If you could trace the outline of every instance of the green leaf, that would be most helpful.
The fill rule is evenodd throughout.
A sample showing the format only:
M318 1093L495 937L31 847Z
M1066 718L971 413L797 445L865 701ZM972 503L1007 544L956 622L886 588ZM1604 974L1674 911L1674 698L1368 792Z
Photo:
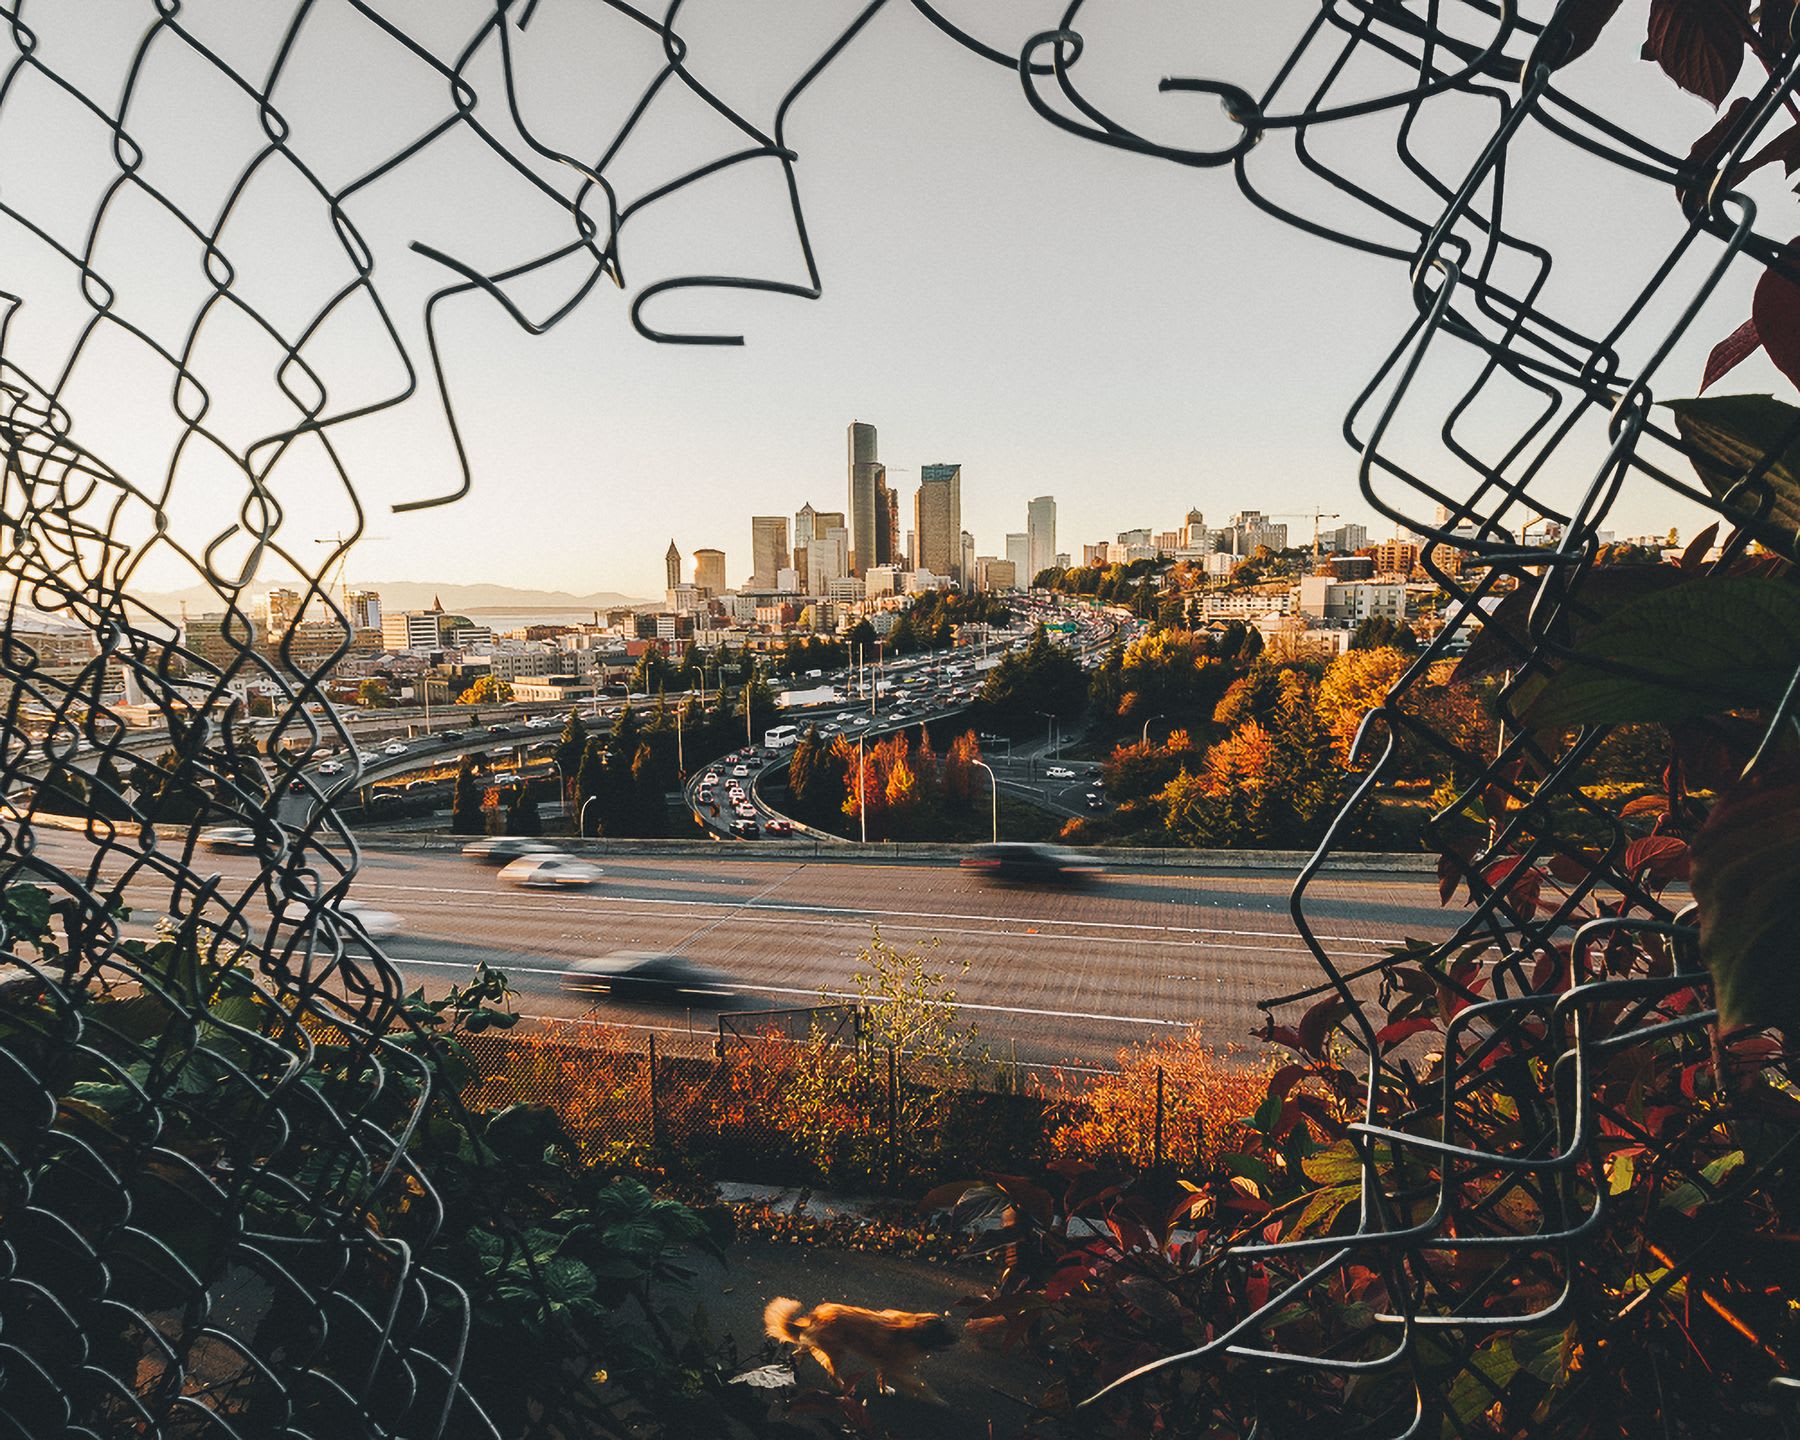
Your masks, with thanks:
M1800 559L1800 440L1794 427L1800 420L1800 410L1768 395L1737 395L1666 402L1675 415L1677 430L1697 453L1693 460L1698 476L1715 498L1726 502L1728 516L1754 538L1789 559ZM1786 439L1787 446L1770 465L1758 485L1729 494L1751 468ZM1765 513L1754 519L1763 508L1761 492L1766 485L1771 500Z
M1723 577L1696 581L1638 598L1586 631L1580 652L1551 677L1528 709L1531 722L1555 726L1650 721L1665 722L1742 709L1777 705L1800 658L1800 588L1778 581L1749 577ZM1584 661L1588 657L1629 671L1622 675Z
M1351 1141L1344 1140L1321 1152L1307 1158L1302 1167L1306 1176L1321 1185L1360 1185L1363 1172L1361 1158Z
M1796 983L1793 927L1800 910L1800 773L1791 771L1739 785L1716 804L1692 845L1691 889L1699 907L1701 957L1712 973L1721 1027L1779 1026L1790 1034L1800 1033L1800 984Z
M577 1300L593 1296L596 1288L596 1277L587 1265L572 1257L560 1257L543 1266L542 1274L545 1291L552 1304L566 1306Z

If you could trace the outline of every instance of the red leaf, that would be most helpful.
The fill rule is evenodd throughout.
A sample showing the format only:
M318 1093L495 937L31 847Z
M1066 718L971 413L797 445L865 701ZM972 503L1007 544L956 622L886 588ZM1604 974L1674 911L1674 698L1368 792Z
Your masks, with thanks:
M1438 885L1441 905L1448 905L1462 882L1466 868L1463 857L1452 852L1446 852L1440 856L1437 867Z
M1322 1058L1325 1038L1331 1028L1348 1010L1342 998L1334 994L1315 1003L1303 1015L1298 1028L1299 1048L1307 1054Z
M1412 1035L1425 1031L1436 1031L1438 1022L1428 1017L1416 1017L1411 1019L1394 1022L1377 1031L1375 1039L1384 1052L1390 1050Z
M1662 815L1668 813L1668 801L1666 796L1661 794L1650 794L1634 798L1622 807L1620 813L1621 817L1648 814Z
M1748 0L1652 0L1643 58L1655 60L1678 85L1718 106L1724 100L1740 72L1749 33Z
M1684 213L1690 215L1700 210L1707 201L1715 184L1721 161L1737 141L1735 132L1750 103L1748 99L1741 97L1732 104L1692 146L1678 175L1676 193ZM1742 175L1735 172L1725 180L1727 189Z
M1584 849L1579 854L1570 854L1559 851L1548 858L1547 867L1551 875L1566 884L1577 885L1585 881L1592 875L1595 861L1598 857L1593 851Z
M1704 391L1762 346L1755 319L1750 318L1714 346L1708 357L1699 390Z
M1753 298L1752 321L1769 356L1791 383L1800 386L1800 286L1772 266L1766 270L1758 282ZM1800 265L1800 240L1788 242L1781 255L1791 265Z
M1719 529L1718 522L1708 525L1691 540L1680 557L1679 568L1684 572L1695 572L1706 563L1706 558L1716 541Z
M1625 850L1624 867L1627 873L1635 874L1641 870L1647 871L1651 879L1661 882L1686 878L1689 864L1688 846L1684 840L1671 836L1664 835L1648 837L1631 842Z

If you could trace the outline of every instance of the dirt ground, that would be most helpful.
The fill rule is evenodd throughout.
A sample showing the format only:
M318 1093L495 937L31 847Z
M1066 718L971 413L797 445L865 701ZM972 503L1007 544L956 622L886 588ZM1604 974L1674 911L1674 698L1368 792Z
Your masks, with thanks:
M695 1284L714 1328L734 1338L746 1369L765 1360L786 1359L790 1348L764 1341L762 1311L771 1298L790 1295L809 1306L827 1301L881 1308L949 1312L960 1330L963 1313L954 1302L979 1290L979 1279L973 1272L894 1257L799 1246L739 1242L731 1248L732 1264L708 1269ZM1031 1358L965 1342L929 1357L919 1373L947 1402L942 1407L903 1396L887 1396L873 1402L875 1417L899 1440L1001 1440L1016 1433L1051 1377ZM818 1388L830 1384L813 1358L803 1355L795 1362L801 1384Z

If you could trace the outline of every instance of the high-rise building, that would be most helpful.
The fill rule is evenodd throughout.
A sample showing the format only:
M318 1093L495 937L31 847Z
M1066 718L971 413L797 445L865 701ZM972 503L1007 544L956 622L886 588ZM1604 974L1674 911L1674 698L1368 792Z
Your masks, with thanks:
M1030 567L1029 536L1022 532L1016 532L1005 535L1005 558L1014 565L1016 574L1022 576L1026 575Z
M1027 510L1028 558L1028 574L1020 579L1021 588L1028 588L1038 574L1054 565L1056 553L1056 505L1053 497L1043 496L1029 502Z
M877 500L885 505L885 522L877 527L877 550L879 563L904 568L899 520L898 491L887 488L885 480L885 466L877 482Z
M681 584L681 554L672 538L665 555L666 588L671 591Z
M959 583L965 588L973 588L976 559L974 539L970 532L963 530L960 535L960 548Z
M373 591L347 591L345 597L345 608L353 628L360 630L381 630L383 614L380 593Z
M982 557L974 562L979 586L982 590L1004 590L1016 588L1016 568L1011 561L992 557Z
M821 533L818 524L818 512L808 502L795 515L792 542L792 562L798 576L798 590L802 593L808 592L810 587L808 565L809 543Z
M961 553L960 464L935 463L922 466L914 506L916 549L913 559L916 566L960 581L964 578Z
M848 576L849 550L848 531L839 523L815 535L806 548L806 569L805 582L807 594L823 596L830 595L832 583Z
M771 590L775 588L779 572L790 565L788 538L788 516L753 516L751 520L753 567L749 588L753 590Z
M716 596L724 594L728 587L725 552L716 549L702 548L693 552L694 566L694 585L700 590Z
M1208 548L1207 542L1208 534L1202 512L1196 508L1188 511L1181 529L1181 547L1186 549L1204 551Z
M877 432L873 425L855 422L848 427L848 507L851 548L850 561L851 575L862 576L870 566L883 562L878 541L878 530L886 522L886 507L878 492L885 492L885 472L877 458Z
M301 595L292 589L278 588L270 591L265 602L267 637L270 641L279 640L289 632L296 623L301 606ZM319 618L320 612L315 611L315 618Z

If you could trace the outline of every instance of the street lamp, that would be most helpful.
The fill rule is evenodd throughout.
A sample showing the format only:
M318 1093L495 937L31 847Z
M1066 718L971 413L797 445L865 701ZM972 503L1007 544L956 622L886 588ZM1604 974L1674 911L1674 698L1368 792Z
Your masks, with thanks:
M1052 752L1050 758L1055 759L1056 738L1056 717L1050 712L1035 712L1047 719L1047 748Z
M1147 717L1144 723L1141 739L1141 746L1147 747L1148 741L1148 729L1150 724L1155 720L1169 718L1166 714L1160 714Z
M578 838L585 838L585 816L588 806L595 802L596 796L589 796L583 801L578 814Z
M997 780L993 771L989 765L976 758L972 763L982 769L988 774L990 781L992 820L992 839L994 843L998 843L997 801Z

